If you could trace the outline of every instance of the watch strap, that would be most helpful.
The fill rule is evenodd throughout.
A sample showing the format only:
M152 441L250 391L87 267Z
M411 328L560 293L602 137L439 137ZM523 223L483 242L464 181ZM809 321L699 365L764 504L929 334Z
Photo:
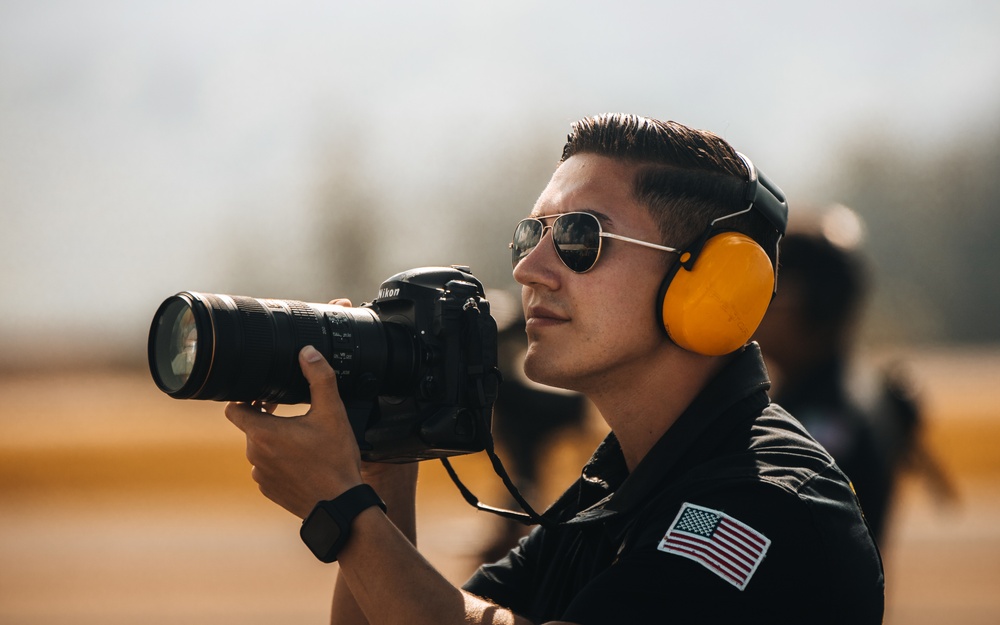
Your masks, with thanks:
M335 562L339 553L347 543L354 519L367 508L377 506L386 512L386 506L373 488L367 484L361 484L349 489L334 499L319 501L303 522L300 531L300 537L318 559L327 563Z

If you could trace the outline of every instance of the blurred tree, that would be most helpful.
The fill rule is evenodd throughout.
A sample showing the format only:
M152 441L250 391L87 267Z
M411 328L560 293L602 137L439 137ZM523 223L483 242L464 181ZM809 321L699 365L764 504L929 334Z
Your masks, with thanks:
M456 148L463 152L480 149L483 155L468 154L463 157L463 168L442 171L424 178L420 196L405 196L406 182L396 181L397 188L388 187L377 166L365 168L363 139L330 141L320 163L314 200L308 212L316 251L312 257L322 259L322 266L307 268L320 293L347 294L356 304L371 299L382 280L397 272L420 265L467 264L487 287L505 289L513 287L507 245L515 222L528 214L556 165L559 156L549 136L524 130L502 138L491 134L477 141L461 141ZM405 205L395 205L393 197L403 196Z
M385 199L369 182L361 157L360 141L325 141L320 156L312 163L313 171L304 175L305 185L303 196L288 199L289 205L271 207L265 220L249 218L230 225L230 255L226 286L228 292L259 297L272 297L324 303L335 297L348 297L356 304L373 299L381 282L390 275L385 259L378 246L383 244L378 227L384 211Z
M369 183L359 157L361 142L350 142L330 144L329 152L321 161L321 172L318 176L312 201L307 212L313 250L311 257L318 262L307 268L312 290L327 297L348 297L357 305L373 299L382 281L400 268L388 269L379 249L380 240L379 224L384 222L385 200Z
M872 257L876 279L872 320L867 333L880 340L912 340L920 342L1000 342L1000 326L995 319L1000 306L1000 261L995 248L1000 222L1000 124L994 124L991 131L958 139L935 150L916 150L894 137L871 135L846 149L832 182L836 200L856 209L868 224Z
M463 186L452 188L449 204L445 209L454 216L451 233L457 254L489 288L511 289L516 286L511 274L510 255L507 247L516 222L528 215L557 165L560 154L549 137L542 133L535 133L525 142L512 145L488 145L490 153L476 161Z

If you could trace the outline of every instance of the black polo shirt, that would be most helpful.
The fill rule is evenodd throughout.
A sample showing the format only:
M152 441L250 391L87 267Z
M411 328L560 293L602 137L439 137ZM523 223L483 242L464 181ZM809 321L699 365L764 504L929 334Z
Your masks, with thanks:
M830 623L860 625L881 623L884 604L884 581L881 559L849 482L827 453L786 411L769 403L766 393L769 383L758 346L752 344L739 353L702 392L630 474L613 433L597 449L578 480L546 513L560 524L553 528L538 527L501 561L481 567L463 587L537 623L558 619L585 625L628 623Z

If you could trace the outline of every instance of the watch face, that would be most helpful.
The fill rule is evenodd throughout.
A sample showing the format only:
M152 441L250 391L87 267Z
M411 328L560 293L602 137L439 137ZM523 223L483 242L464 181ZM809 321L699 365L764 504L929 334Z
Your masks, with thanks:
M318 558L325 561L342 536L340 526L327 510L322 507L316 507L299 530L303 541Z
M303 523L299 532L302 539L317 558L324 562L329 563L336 561L339 553L349 539L352 521L363 511L372 506L379 506L384 512L385 506L371 485L361 484L349 489L333 500L319 502Z

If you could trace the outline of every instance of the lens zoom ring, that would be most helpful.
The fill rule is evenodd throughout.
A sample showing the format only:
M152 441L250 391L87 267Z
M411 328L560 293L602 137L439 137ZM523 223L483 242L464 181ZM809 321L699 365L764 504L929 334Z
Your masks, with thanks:
M268 376L274 350L274 325L271 321L269 313L259 301L250 297L234 297L242 326L243 348L241 354L241 361L238 368L242 374L238 376L233 392L241 396L245 393L251 393L262 388Z
M322 320L317 318L317 313L315 309L299 301L287 301L290 310L294 321L295 338L299 348L309 345L313 345L322 352L326 353L326 342L323 331L324 327Z

